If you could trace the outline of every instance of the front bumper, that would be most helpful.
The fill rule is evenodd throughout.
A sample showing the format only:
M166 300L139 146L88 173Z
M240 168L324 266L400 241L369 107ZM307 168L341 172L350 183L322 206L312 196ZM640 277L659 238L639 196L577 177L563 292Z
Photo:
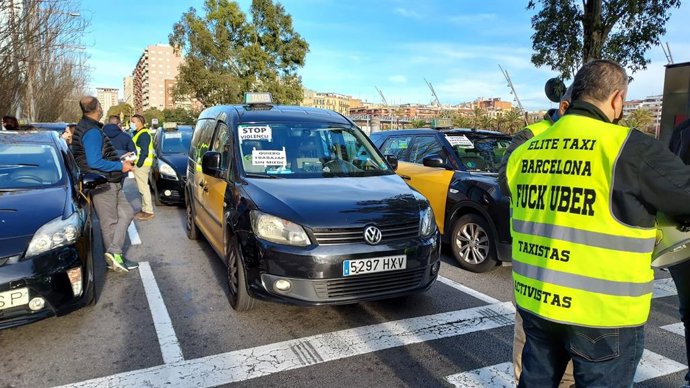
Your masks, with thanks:
M184 190L185 184L184 180L174 180L166 178L161 175L155 182L157 195L160 202L167 204L184 204Z
M82 258L75 246L61 248L36 257L13 264L8 264L0 267L0 292L23 289L27 288L29 292L29 300L39 296L45 300L44 307L37 311L32 311L27 304L0 310L0 329L22 325L53 316L63 315L80 308L92 302L94 298L93 276L92 263L90 259ZM82 280L82 290L80 295L75 297L66 270L78 267L81 268Z
M428 239L418 238L372 246L365 244L347 244L301 248L278 245L255 239L250 243L243 245L243 255L246 266L249 292L255 298L293 304L307 305L344 304L392 298L427 290L437 278L440 265L440 245L438 232ZM407 256L407 264L405 269L352 276L343 276L343 261L401 255ZM280 279L289 281L292 285L289 290L280 292L274 285Z

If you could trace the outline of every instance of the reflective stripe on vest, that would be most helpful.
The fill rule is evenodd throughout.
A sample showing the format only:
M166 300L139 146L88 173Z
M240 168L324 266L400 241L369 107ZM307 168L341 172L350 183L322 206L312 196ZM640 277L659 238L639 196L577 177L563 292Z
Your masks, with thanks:
M516 302L521 308L553 321L591 327L622 327L643 325L648 317L651 303L653 274L650 264L656 234L655 229L630 226L619 222L612 213L613 174L620 152L630 133L630 129L581 116L567 115L527 142L511 155L507 168L507 177L511 192L513 274Z
M148 150L148 154L142 166L149 166L149 167L153 165L154 153L153 143L152 138L149 142ZM141 149L138 143L138 140L141 134L146 133L148 134L148 131L145 129L141 129L133 136L133 140L137 153L137 159L135 165L139 160L139 155L142 155Z
M527 128L532 132L533 136L537 136L544 132L547 129L553 125L553 122L549 120L545 119L544 120L528 125Z

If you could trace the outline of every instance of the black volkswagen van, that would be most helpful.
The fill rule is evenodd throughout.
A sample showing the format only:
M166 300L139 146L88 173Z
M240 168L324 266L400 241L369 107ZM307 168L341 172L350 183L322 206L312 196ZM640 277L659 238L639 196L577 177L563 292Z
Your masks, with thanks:
M186 189L187 236L195 240L201 232L226 265L232 308L240 311L250 309L256 298L288 303L313 305L350 303L396 297L428 289L437 277L440 264L439 234L429 202L393 172L398 162L393 158L386 160L364 134L348 119L333 111L302 107L272 105L269 93L246 94L244 105L218 106L206 109L199 116L190 147Z

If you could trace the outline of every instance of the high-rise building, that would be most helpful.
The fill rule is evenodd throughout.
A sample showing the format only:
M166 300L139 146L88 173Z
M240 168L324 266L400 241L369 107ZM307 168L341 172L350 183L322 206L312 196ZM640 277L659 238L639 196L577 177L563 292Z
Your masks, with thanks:
M169 88L170 80L174 81L179 73L179 67L183 62L182 57L174 52L172 46L166 44L150 45L145 49L136 66L133 73L133 97L135 111L140 112L153 108L162 110L170 107L166 93L166 80Z
M118 104L118 99L119 89L115 88L96 88L96 96L101 104L104 114L104 119L108 119L105 116L110 108Z
M133 107L134 107L134 99L133 76L127 76L123 78L124 101L127 104Z

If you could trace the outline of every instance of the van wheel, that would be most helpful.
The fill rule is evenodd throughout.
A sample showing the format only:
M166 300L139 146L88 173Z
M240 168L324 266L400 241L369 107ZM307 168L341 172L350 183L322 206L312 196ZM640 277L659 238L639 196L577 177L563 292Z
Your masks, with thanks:
M236 311L248 311L254 307L255 300L249 294L247 290L247 281L243 263L238 248L236 237L233 237L229 242L230 246L227 249L228 254L227 261L227 277L229 289L229 299L231 307Z
M194 218L193 204L192 204L188 194L186 201L185 200L186 206L186 225L185 229L188 239L193 240L197 240L199 237L199 232L196 224Z
M486 272L494 269L499 263L497 256L494 240L489 226L486 221L482 217L475 214L466 214L455 221L452 232L451 239L451 244L453 253L461 268L472 272L479 273Z

